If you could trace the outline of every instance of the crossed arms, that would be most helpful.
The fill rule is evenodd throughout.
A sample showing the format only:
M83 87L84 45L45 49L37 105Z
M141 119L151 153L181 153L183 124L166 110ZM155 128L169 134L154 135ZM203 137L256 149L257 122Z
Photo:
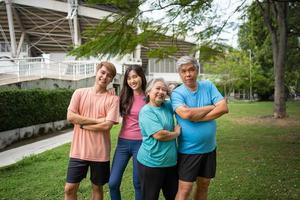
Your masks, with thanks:
M224 114L228 113L228 109L227 104L225 99L223 99L215 104L215 105L206 106L202 107L198 107L192 108L185 106L179 106L175 111L181 118L196 122L203 121L207 121L219 118L221 116Z
M70 110L68 110L67 115L67 120L72 123L75 124L81 125L81 128L92 131L109 131L112 127L114 123L115 122L110 121L106 121L105 118L93 118L82 116L73 112Z
M154 138L160 141L168 141L176 138L180 135L180 131L181 127L178 125L176 125L174 129L174 131L162 130L158 131L152 135L153 137Z

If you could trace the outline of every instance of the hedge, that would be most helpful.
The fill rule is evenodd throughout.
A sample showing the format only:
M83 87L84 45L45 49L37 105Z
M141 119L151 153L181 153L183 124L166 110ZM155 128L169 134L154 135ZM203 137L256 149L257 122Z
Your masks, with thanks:
M62 120L66 119L67 110L73 91L74 90L64 89L47 90L37 89L23 90L17 89L0 89L0 131L9 130L33 125Z

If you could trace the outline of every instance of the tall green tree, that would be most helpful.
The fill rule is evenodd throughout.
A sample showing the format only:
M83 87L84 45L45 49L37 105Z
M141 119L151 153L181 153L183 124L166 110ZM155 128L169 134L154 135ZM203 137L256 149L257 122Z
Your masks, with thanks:
M300 2L296 2L294 3L290 3L289 8L288 23L289 21L288 33L289 37L288 38L288 43L287 64L287 69L285 75L290 94L296 95L300 95L300 22Z
M288 21L287 23L288 13L288 1L276 1L270 0L259 2L261 1L256 0L257 6L261 9L261 13L263 17L266 26L270 34L272 43L272 49L274 72L275 79L274 86L274 114L273 114L275 118L282 118L286 117L286 112L285 87L285 82L284 75L287 55Z
M276 72L274 69L273 55L272 36L270 32L265 24L264 20L261 16L261 8L257 6L257 2L254 2L248 9L246 16L247 16L247 21L240 27L239 34L239 44L242 50L247 51L251 49L252 53L252 57L254 61L262 68L263 75L270 83L274 84L276 80L274 74ZM285 81L282 85L286 91L285 93L285 97L289 94L295 94L300 92L299 82L300 66L300 48L299 44L298 39L300 35L300 26L299 22L300 14L300 2L290 2L288 5L288 10L289 10L287 18L288 23L287 30L287 44L285 60L285 64L283 76ZM264 94L259 94L263 97L267 98L272 93L271 88ZM276 23L272 22L275 27ZM279 37L279 33L277 33L277 37Z
M260 11L254 2L247 10L246 15L247 21L243 24L240 27L238 35L238 42L240 47L242 51L249 54L249 60L251 56L252 63L255 63L259 65L262 77L266 80L264 90L260 91L254 91L258 95L261 100L268 100L274 93L274 71L272 57L272 48L270 36L261 16Z

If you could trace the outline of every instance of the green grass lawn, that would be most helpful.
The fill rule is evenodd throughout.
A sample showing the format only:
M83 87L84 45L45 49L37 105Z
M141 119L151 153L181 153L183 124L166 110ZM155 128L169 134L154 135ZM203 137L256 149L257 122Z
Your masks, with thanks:
M261 102L259 103L229 103L230 113L218 120L218 131L217 135L218 147L218 158L217 175L211 184L209 194L209 199L216 200L243 200L247 199L252 200L257 199L261 200L268 199L300 199L300 102L288 102L287 107L289 118L281 120L276 120L269 117L272 114L273 106L272 102ZM68 161L68 156L70 145L68 144L62 146L38 155L29 157L11 166L0 168L0 200L18 200L22 199L33 200L54 200L63 199L63 191ZM134 199L131 175L131 162L124 175L121 188L123 200L132 200ZM82 183L79 190L79 199L90 199L91 188L89 180L85 179ZM113 150L115 146L117 137L120 126L114 126L112 133ZM110 199L109 196L107 186L105 186L105 199Z

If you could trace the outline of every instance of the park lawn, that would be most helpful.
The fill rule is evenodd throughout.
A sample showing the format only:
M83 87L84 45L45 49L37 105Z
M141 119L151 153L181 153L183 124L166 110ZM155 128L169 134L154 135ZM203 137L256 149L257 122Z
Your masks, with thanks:
M230 113L218 119L217 142L218 162L216 178L211 183L209 194L209 199L217 200L276 199L300 199L300 102L288 102L287 107L289 118L281 120L277 120L270 118L274 105L270 102L261 102L257 103L229 103ZM70 145L67 144L35 156L29 157L11 166L0 168L0 200L18 200L22 199L31 200L54 200L63 199L63 190L65 179ZM134 198L131 174L131 162L124 175L123 181L121 186L122 196L124 200L133 200ZM90 199L90 182L86 178L82 183L79 190L79 199ZM115 147L117 136L120 126L115 126L112 131L112 150ZM105 187L105 199L110 200L107 185Z

